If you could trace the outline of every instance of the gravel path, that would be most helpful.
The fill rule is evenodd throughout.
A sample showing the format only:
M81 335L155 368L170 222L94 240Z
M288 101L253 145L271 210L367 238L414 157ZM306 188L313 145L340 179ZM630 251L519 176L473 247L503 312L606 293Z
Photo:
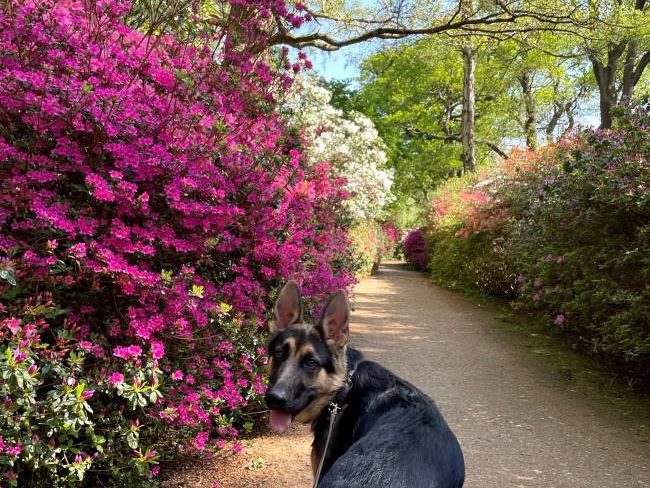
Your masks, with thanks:
M425 275L409 271L398 264L386 264L378 275L363 282L357 289L352 326L353 343L371 358L380 362L423 390L435 400L458 437L465 454L468 488L588 488L631 488L650 487L650 444L637 435L639 420L618 418L617 412L595 404L548 371L543 371L527 357L531 353L513 348L496 325L498 311L478 305L468 299L434 286Z
M387 263L381 267L379 274L362 282L356 289L351 327L352 345L419 387L435 400L459 439L465 455L467 473L466 488L650 488L650 444L644 436L650 423L650 413L637 404L631 411L628 403L604 402L583 392L569 379L564 379L547 363L537 360L522 344L513 344L512 332L499 325L499 310L434 286L425 275L407 270L399 263ZM306 426L294 426L288 435L266 434L253 441L241 456L197 466L176 474L165 486L208 488L219 479L221 488L284 487L306 488L310 486L309 452L310 436ZM260 469L249 469L256 458L265 460Z

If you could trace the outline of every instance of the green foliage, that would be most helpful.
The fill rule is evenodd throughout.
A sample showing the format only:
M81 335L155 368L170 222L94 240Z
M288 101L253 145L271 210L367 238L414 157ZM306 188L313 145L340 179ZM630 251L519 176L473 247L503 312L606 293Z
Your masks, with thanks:
M507 251L504 247L503 222L486 215L479 221L476 217L489 197L482 185L491 181L492 166L480 169L478 173L469 173L460 178L450 180L438 189L432 203L427 238L431 252L429 266L433 277L438 281L453 288L457 287L462 288L471 287L490 294L501 296L513 296L515 289L515 275ZM467 232L469 225L476 226L477 232Z
M374 54L363 62L359 90L355 92L346 88L342 83L335 84L335 97L342 108L360 110L373 120L386 144L389 161L395 171L393 190L397 198L392 208L401 212L414 208L424 208L438 185L461 172L461 121L463 78L463 63L458 41L428 38ZM495 158L497 149L503 151L508 143L530 136L535 140L538 133L546 133L546 139L551 142L573 126L578 103L593 94L594 86L588 79L591 70L585 60L571 57L576 44L544 33L531 33L524 39L505 41L498 44L479 39L473 41L476 53L476 137L478 162L484 164ZM522 85L523 76L528 80L531 100L532 123L525 125L528 117ZM417 225L423 219L420 214L412 225ZM533 42L539 49L531 49Z
M98 377L91 368L102 358L96 347L88 341L76 342L70 330L60 327L55 328L48 322L61 311L52 303L50 294L43 294L39 300L35 300L22 318L7 319L0 322L0 337L3 341L0 357L0 469L7 486L19 486L27 480L34 487L97 486L110 480L111 486L157 486L155 479L161 458L187 451L189 445L196 442L193 427L170 427L168 420L179 415L192 415L193 410L184 407L164 409L160 415L152 414L152 408L177 385L167 383L155 360L150 358L124 364L121 368L105 369ZM262 343L257 330L243 326L240 319L231 315L232 306L221 304L222 315L217 318L223 339L220 346L229 350L228 357L247 358L249 369L260 354ZM227 411L224 400L201 398L202 407L223 409L216 421L216 428L225 432L241 425L245 431L252 429L252 417L247 411ZM255 403L264 385L257 381L246 389L246 400ZM177 371L171 376L174 382L190 380Z
M516 297L516 305L546 317L549 324L587 346L595 354L615 360L640 381L650 378L650 194L648 187L650 168L647 157L650 153L649 116L646 109L639 109L620 121L616 131L585 131L574 139L537 153L517 153L505 162L441 187L434 198L428 233L432 251L430 265L433 275L442 282L473 287L488 293Z
M356 276L361 277L369 276L376 271L382 258L383 244L383 238L381 226L375 220L367 220L358 224L351 229L349 233L355 260L353 270Z
M20 472L23 480L32 479L32 486L78 486L82 480L88 480L100 468L110 472L115 480L126 485L137 480L138 486L147 486L155 458L155 451L148 449L147 459L142 461L132 456L133 451L152 442L151 434L158 435L158 429L150 429L148 438L140 439L134 426L139 426L138 416L143 415L144 409L158 400L161 394L158 388L160 372L150 360L117 384L107 381L97 382L84 373L84 367L89 359L83 349L72 347L64 331L59 331L57 340L58 348L47 351L33 325L21 327L18 319L10 327L12 331L0 358L0 396L3 400L0 409L2 420L0 424L0 467L9 486L18 486L11 473ZM30 317L37 324L48 315L42 311ZM124 459L133 459L129 464Z

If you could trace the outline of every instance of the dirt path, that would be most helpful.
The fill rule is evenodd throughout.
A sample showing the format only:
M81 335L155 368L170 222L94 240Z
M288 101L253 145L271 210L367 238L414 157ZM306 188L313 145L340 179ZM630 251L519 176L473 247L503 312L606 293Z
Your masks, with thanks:
M507 339L508 332L498 325L499 311L434 286L426 276L406 270L399 263L383 265L378 275L362 282L357 288L351 327L352 344L416 385L434 398L459 438L466 458L468 488L633 488L650 487L650 444L645 437L648 416L628 411L626 404L602 403L583 393L570 381L531 357L531 352ZM194 480L181 476L168 486L210 487L208 480L222 479L222 488L247 487L310 487L308 432L304 428L293 430L287 439L270 434L252 443L241 456L193 470ZM253 467L249 463L259 457L263 460Z

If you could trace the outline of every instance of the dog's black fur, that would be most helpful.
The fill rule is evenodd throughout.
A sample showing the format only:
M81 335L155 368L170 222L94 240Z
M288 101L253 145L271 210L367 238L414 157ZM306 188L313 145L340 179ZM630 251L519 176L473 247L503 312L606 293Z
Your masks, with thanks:
M348 347L348 367L352 374L350 391L338 393L343 395L339 402L343 410L338 416L323 467L319 488L383 487L402 488L462 488L464 481L464 464L462 452L454 435L431 399L415 387L375 362L364 360L362 354ZM314 449L322 457L329 428L330 415L327 409L314 423Z
M292 414L297 421L311 422L314 433L312 463L315 474L320 460L324 457L318 488L462 488L464 481L464 459L457 440L432 400L418 389L375 362L365 360L359 351L347 347L349 307L344 294L340 291L328 303L318 324L312 326L302 324L302 309L297 285L291 281L283 290L276 306L275 332L270 342L270 382L266 400L270 407ZM335 418L329 445L325 450L331 417L328 405L335 403L342 408Z

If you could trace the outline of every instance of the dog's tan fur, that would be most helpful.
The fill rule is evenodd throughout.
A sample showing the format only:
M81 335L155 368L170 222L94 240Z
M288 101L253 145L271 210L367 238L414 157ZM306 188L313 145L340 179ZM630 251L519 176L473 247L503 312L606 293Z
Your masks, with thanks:
M344 384L347 370L346 347L339 349L334 349L334 345L328 341L328 345L334 353L335 363L335 374L328 374L325 370L321 369L318 374L307 386L316 389L319 393L315 399L303 410L296 416L294 420L302 423L310 423L314 420L319 417L323 410L329 403L332 397ZM298 367L301 358L307 355L316 353L308 343L304 345L298 350L296 350L295 340L290 337L285 342L289 347L289 358L285 360L286 368L282 375L293 375L293 369ZM307 334L319 334L311 329L314 327L310 324L296 324L291 328L305 328ZM267 364L267 371L270 372L273 367L273 357L271 356Z
M288 329L298 330L310 339L325 343L333 358L334 372L329 372L322 368L304 382L304 387L317 393L315 398L295 416L294 420L301 423L313 423L319 418L334 396L345 384L347 373L347 353L349 305L345 295L341 290L332 296L325 308L321 321L318 326L303 321L301 300L298 285L290 280L280 292L274 308L275 320L270 321L269 328L272 335ZM281 346L288 346L276 383L280 384L295 375L300 367L302 359L308 356L317 356L317 352L309 340L298 342L290 336ZM311 455L312 467L315 476L321 459L313 446ZM274 368L274 354L270 354L267 369L270 375Z

